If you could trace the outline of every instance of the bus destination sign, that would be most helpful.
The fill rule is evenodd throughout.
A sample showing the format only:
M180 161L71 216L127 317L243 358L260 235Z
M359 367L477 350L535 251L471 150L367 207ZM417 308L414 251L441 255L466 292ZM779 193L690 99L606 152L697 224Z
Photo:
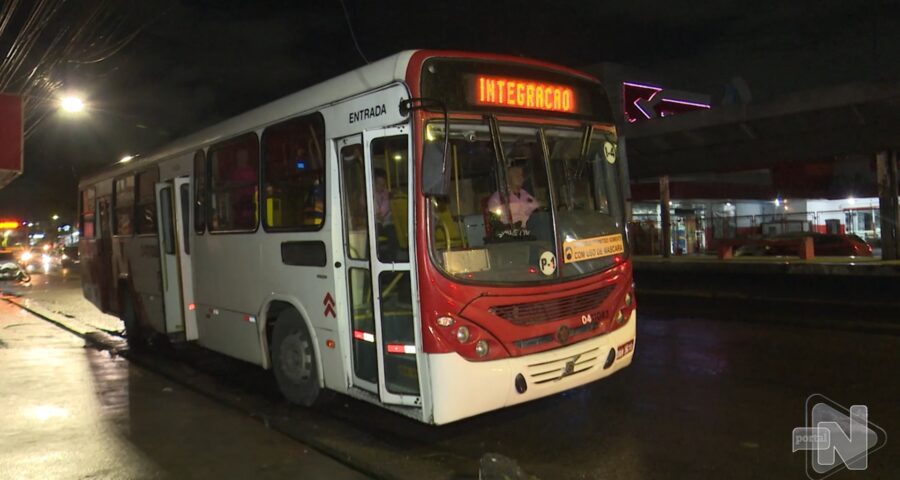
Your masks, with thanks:
M475 78L475 101L479 104L489 106L497 106L555 112L573 113L577 110L574 89L566 85L503 77L478 75Z

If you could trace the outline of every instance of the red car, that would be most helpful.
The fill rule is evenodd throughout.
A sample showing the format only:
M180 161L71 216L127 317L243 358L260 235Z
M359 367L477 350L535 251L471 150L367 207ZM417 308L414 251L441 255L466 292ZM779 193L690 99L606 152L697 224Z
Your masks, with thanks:
M872 247L859 236L851 234L790 233L755 241L739 246L735 251L735 256L749 256L760 255L783 256L797 255L799 250L799 243L802 238L809 237L813 239L814 252L816 256L872 256Z

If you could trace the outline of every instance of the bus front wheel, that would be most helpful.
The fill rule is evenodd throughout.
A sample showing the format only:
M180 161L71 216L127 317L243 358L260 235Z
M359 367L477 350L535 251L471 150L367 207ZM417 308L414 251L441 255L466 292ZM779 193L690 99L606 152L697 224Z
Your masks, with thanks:
M293 403L305 406L314 406L320 399L322 391L319 383L317 366L312 339L299 313L291 308L278 315L272 336L272 365L279 388L285 397Z

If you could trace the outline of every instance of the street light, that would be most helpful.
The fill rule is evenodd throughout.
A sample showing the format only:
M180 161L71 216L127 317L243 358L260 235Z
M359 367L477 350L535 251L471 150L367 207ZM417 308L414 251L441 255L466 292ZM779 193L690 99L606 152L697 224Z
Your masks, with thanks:
M55 221L59 220L59 215L55 214L53 215L51 216L53 217L51 217L53 221Z
M63 97L60 101L60 106L63 111L70 113L77 113L83 111L85 107L84 102L81 98L74 96L69 96Z

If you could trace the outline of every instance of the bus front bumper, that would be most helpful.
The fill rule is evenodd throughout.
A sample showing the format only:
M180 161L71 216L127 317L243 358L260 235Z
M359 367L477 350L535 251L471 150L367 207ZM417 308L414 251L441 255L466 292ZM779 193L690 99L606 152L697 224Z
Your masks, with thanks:
M636 330L636 311L633 311L627 323L611 333L591 338L568 346L530 355L483 362L471 362L455 353L426 355L431 381L431 397L433 401L433 424L444 424L500 408L525 402L571 389L606 377L629 365L632 361ZM521 374L524 378L527 387L521 394L516 385L516 377ZM611 351L615 352L616 360L607 368L603 368Z

